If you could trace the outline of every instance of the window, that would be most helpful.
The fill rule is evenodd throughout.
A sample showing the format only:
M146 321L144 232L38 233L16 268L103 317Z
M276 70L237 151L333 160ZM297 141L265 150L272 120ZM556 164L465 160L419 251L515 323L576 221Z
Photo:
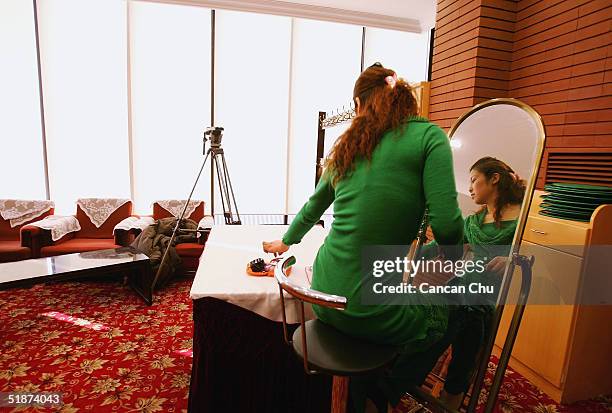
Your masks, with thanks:
M295 19L293 36L291 116L288 188L288 213L296 213L307 200L314 188L317 136L318 111L330 111L351 103L354 83L360 73L362 27L301 19ZM341 129L347 126L341 126L327 131L326 135L338 136Z
M410 82L418 82L427 80L429 37L429 32L419 33L413 33L373 28L366 28L366 34L364 54L364 60L365 68L378 61L381 62L384 66L395 70L399 76Z
M133 168L135 213L151 213L151 204L157 199L186 199L190 191L204 157L202 151L203 130L210 125L210 45L211 13L209 9L199 7L139 2L134 2L130 4L131 73ZM208 200L209 186L206 179L201 179L200 184L194 195L194 199Z
M202 135L211 124L211 9L196 6L120 0L47 0L37 2L40 39L41 78L44 104L46 145L43 149L33 4L27 1L7 0L0 3L0 90L0 113L8 114L0 124L3 151L9 154L0 165L0 174L11 177L2 182L0 198L42 198L46 196L43 152L46 148L50 198L55 201L57 214L73 214L77 197L133 197L135 213L151 213L151 203L158 199L186 199L204 159ZM318 112L349 109L354 83L361 70L362 26L218 9L215 22L214 125L224 127L223 146L238 206L242 214L297 213L314 189ZM378 60L412 82L426 79L428 35L367 28L364 55L366 67ZM210 163L206 168L193 197L210 201ZM326 130L325 154L329 152L336 138L349 126L345 124ZM221 212L221 201L215 181L215 212Z
M283 213L285 209L286 170L288 122L290 45L291 41L291 18L269 15L224 11L216 11L215 108L215 124L225 128L223 144L239 210L243 214ZM221 202L217 192L215 200L215 209L220 212Z
M46 195L40 110L40 105L33 6L31 2L19 0L3 0L0 4L0 91L0 145L3 153L0 168L1 183L0 188L0 198L19 199L45 199Z
M81 197L130 197L127 114L127 79L126 2L119 0L92 0L85 2L78 0L47 0L38 4L42 75L50 190L51 199L55 201L57 214L71 214L75 212L75 200Z

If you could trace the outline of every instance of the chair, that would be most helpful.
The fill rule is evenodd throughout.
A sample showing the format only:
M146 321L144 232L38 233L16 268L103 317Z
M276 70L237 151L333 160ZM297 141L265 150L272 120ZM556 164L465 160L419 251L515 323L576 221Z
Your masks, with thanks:
M353 376L371 374L390 365L398 354L397 348L393 346L376 344L351 337L318 320L305 321L304 310L304 302L335 309L342 310L346 309L347 301L345 297L327 294L298 285L290 281L286 274L286 270L296 262L295 257L291 256L282 260L275 268L275 277L279 285L280 296L282 304L283 328L285 341L292 346L297 355L302 359L305 372L309 374L325 373L333 376L331 413L345 413L347 407L349 378ZM291 340L288 336L285 307L284 292L297 299L300 306L300 325L294 332Z
M206 240L206 237L199 237L198 242L188 243L181 243L176 245L176 252L182 260L183 269L188 272L195 272L198 267L200 257L204 249L204 244ZM173 216L173 214L162 207L158 202L153 202L153 219L156 220ZM199 223L205 216L204 207L205 207L204 202L201 202L187 218Z
M95 226L78 204L77 206L76 217L79 222L81 229L76 232L67 234L55 242L51 240L50 231L33 226L26 226L22 228L22 236L36 239L36 244L40 249L39 256L46 257L75 253L122 247L127 244L113 234L114 227L120 222L131 215L132 209L132 202L128 201L113 212L99 228Z
M26 226L31 222L43 219L45 217L53 214L54 210L52 208L39 216L16 227L11 227L9 220L5 220L0 216L0 262L6 262L15 261L32 258L37 258L36 252L40 249L38 245L33 245L33 241L31 237L25 236L21 233L21 229Z

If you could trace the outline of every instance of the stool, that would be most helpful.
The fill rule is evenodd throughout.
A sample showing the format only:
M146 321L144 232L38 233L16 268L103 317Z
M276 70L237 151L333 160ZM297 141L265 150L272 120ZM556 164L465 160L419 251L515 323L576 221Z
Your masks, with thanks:
M390 365L397 355L397 348L393 346L376 344L351 337L318 320L305 321L304 308L304 302L344 311L348 302L345 297L323 293L318 291L295 284L286 276L286 269L295 264L296 258L291 256L282 260L275 268L275 277L278 282L282 306L283 328L285 341L289 344L303 361L304 369L307 374L328 374L333 376L331 413L346 413L349 380L351 376L366 375ZM284 297L283 290L297 299L300 305L300 326L293 332L292 340L288 338Z

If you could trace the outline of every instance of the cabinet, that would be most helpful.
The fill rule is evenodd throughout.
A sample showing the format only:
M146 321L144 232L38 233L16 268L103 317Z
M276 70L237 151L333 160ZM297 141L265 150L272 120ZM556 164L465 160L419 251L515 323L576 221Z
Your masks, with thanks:
M533 280L528 304L525 310L509 366L521 374L556 401L562 403L569 403L612 392L612 306L608 305L578 305L588 282L593 280L593 269L596 264L601 273L601 255L595 256L587 247L593 245L612 245L612 205L601 206L593 213L590 223L585 223L546 217L538 214L541 191L536 191L528 217L521 245L521 254L534 255ZM499 356L515 306L506 305L496 342L495 350ZM510 298L517 293L520 280L520 271L517 267L510 292ZM612 271L609 267L603 270L610 272L608 279L612 279Z

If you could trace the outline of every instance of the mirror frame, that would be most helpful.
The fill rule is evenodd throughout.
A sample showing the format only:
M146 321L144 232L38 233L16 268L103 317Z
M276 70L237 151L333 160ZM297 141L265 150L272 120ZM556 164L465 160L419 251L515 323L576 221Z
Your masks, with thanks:
M530 177L526 182L525 195L518 218L517 226L509 253L510 261L503 275L499 294L491 324L490 336L485 338L485 343L476 365L475 375L472 379L473 387L467 410L469 412L475 411L479 395L484 383L484 373L490 359L502 316L505 304L512 280L512 276L516 266L513 257L519 253L529 211L530 210L536 183L543 156L546 138L544 123L540 115L530 106L519 100L512 98L495 98L476 105L460 116L447 133L450 141L460 125L473 114L485 108L498 105L511 105L519 108L528 113L535 123L538 129L535 157ZM487 400L484 411L487 411L495 405L495 401ZM499 362L497 369L501 368L505 370L507 366ZM488 397L498 398L492 391ZM512 347L515 339L511 339ZM504 347L508 341L506 340Z

